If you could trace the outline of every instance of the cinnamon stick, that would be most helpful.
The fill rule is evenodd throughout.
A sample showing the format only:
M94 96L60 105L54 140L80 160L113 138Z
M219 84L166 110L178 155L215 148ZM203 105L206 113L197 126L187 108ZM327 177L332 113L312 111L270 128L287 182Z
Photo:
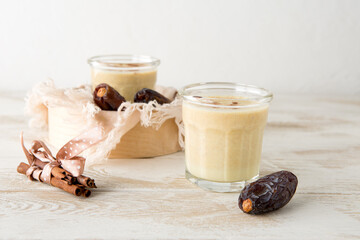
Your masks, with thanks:
M64 190L65 191L74 195L78 196L82 195L83 191L84 190L75 185L69 185L66 181L56 178L52 177L51 180L51 185L52 185L59 188Z
M30 166L27 164L23 162L21 162L17 168L17 172L25 175L26 173L26 172Z
M62 178L60 179L65 181L70 185L72 185L76 183L76 178L74 177L70 178L71 179L67 178Z
M75 184L84 191L82 191L82 196L87 197L89 197L91 195L91 191L85 188L85 186L79 183Z
M81 188L75 185L70 185L65 181L55 177L52 177L51 180L50 184L61 189L65 191L74 195L79 196L83 194L84 190ZM18 172L25 175L29 167L30 169L30 166L28 164L21 162L17 169Z
M53 177L67 181L69 185L75 184L76 182L76 177L72 177L71 173L60 167L53 167L51 173ZM43 169L48 162L45 162L39 159L35 158L34 160L34 164L42 169Z
M54 167L52 170L52 175L57 178L61 178L59 179L66 177L65 172L65 170L59 167ZM44 162L39 159L35 158L34 163L34 164L42 169L44 168L47 163L48 165L48 162Z
M95 184L94 179L92 179L88 177L81 175L77 177L77 182L87 187L92 188L97 188Z
M91 191L87 189L85 189L82 195L87 198L88 197L91 195Z
M69 181L70 182L73 184L75 184L77 179L75 178L77 177L71 176L73 175L69 172L61 168L59 169L62 169L64 172L65 176Z
M62 168L60 167L53 167L51 173L53 176L53 177L61 179L68 179L68 181L70 184L74 184L76 181L76 179L68 172ZM42 169L43 169L48 162L44 162L39 159L35 158L34 163L34 164Z

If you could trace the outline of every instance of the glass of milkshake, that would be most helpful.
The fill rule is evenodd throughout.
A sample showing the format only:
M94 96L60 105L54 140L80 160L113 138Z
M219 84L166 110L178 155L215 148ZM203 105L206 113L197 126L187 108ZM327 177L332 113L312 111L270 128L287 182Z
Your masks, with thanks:
M135 93L143 88L154 89L157 75L157 68L160 64L160 60L149 56L137 55L105 55L101 56L96 56L89 59L88 62L91 67L92 88L94 90L97 85L101 83L106 83L115 89L128 101L133 101Z
M218 82L211 82L207 83L200 83L189 85L181 89L180 94L183 98L183 120L185 128L185 147L186 179L204 189L219 192L239 192L245 185L245 184L254 180L259 176L259 170L262 148L263 133L267 120L269 104L272 99L272 93L264 89L258 87L236 83Z

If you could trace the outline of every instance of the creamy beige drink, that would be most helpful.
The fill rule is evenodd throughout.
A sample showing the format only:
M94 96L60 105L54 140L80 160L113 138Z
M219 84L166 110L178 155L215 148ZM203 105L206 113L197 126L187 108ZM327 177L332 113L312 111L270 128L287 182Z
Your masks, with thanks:
M141 72L125 72L107 71L96 69L92 69L91 74L92 80L92 84L93 90L99 83L107 83L115 89L128 101L133 101L134 96L136 92L144 88L154 89L155 84L156 80L156 76L157 72L155 71Z
M206 189L223 192L232 191L239 191L243 184L259 175L259 168L261 156L263 132L267 121L268 108L271 97L266 90L258 89L264 96L257 96L254 92L248 93L250 86L244 86L241 92L242 85L237 85L221 83L222 87L215 84L207 83L214 88L202 90L197 89L192 92L190 90L182 92L184 98L183 107L183 119L185 127L185 157L187 174L187 178L191 181ZM224 187L221 183L225 183Z
M135 93L143 88L147 88L154 89L157 75L157 67L160 62L159 60L151 57L145 56L121 55L113 55L109 56L100 56L89 59L89 63L91 66L91 72L92 84L93 90L99 83L107 83L118 91L128 101L133 101Z
M249 180L258 175L259 171L263 132L267 119L267 106L239 109L227 109L203 107L188 103L183 103L183 120L185 125L186 151L186 166L188 171L195 176L207 180L221 182L233 182Z

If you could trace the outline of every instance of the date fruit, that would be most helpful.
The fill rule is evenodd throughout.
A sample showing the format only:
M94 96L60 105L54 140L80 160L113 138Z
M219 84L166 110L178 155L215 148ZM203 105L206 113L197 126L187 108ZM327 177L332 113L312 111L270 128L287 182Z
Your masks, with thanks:
M286 205L291 199L295 193L298 182L297 177L292 173L288 171L280 171L265 176L250 184L246 186L242 191L239 197L238 204L239 207L243 212L256 215L265 213L276 210Z
M119 94L116 90L107 84L106 83L102 83L98 85L97 85L94 91L93 96L94 102L103 110L107 110L116 111L120 105L124 102L126 102L125 98Z
M166 103L170 103L171 101L167 98L158 92L147 88L143 88L143 89L137 92L134 97L134 102L139 103L147 103L151 101L155 100L161 105Z

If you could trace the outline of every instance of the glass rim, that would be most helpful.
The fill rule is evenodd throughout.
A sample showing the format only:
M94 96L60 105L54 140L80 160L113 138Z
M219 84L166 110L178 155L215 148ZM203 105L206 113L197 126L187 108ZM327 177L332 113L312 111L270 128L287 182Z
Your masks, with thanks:
M265 88L258 87L254 85L243 84L236 82L201 82L187 85L181 88L178 93L183 99L196 104L213 107L240 108L257 106L262 104L271 102L273 98L273 93ZM196 90L217 89L222 90L220 89L227 90L240 90L241 87L243 92L252 90L255 91L260 91L254 96L246 96L240 99L236 99L236 101L254 101L254 104L238 105L234 105L214 104L210 103L219 100L219 97L203 96L195 95L190 93L191 90ZM220 99L226 102L227 101L231 102L234 101L234 98L221 97ZM200 102L199 99L206 100ZM205 88L209 86L211 88Z
M109 55L100 55L94 56L88 59L88 63L91 67L99 69L108 70L133 71L137 71L148 70L156 69L160 64L160 60L154 57L146 55L142 55L120 54L113 54Z

